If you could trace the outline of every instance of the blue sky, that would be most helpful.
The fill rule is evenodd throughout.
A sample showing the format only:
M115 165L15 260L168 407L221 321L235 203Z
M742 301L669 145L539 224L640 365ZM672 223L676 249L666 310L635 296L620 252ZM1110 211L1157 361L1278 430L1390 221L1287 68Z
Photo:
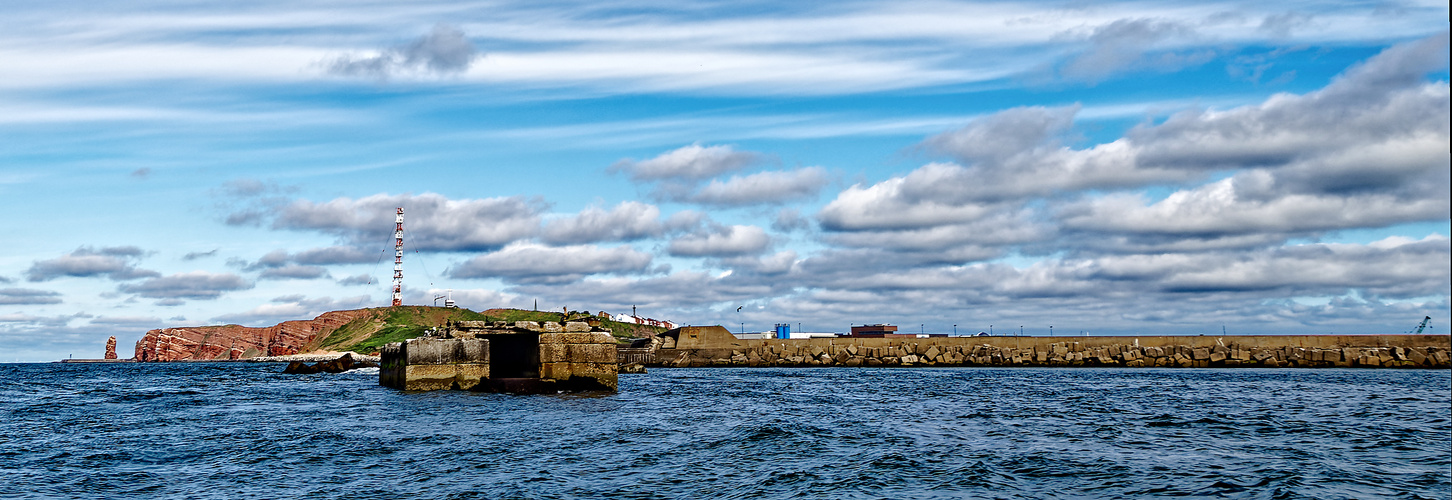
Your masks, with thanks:
M841 2L820 6L733 2L303 2L233 4L147 1L98 2L82 8L6 1L0 36L0 199L12 222L0 260L0 362L99 356L105 337L116 335L123 355L151 328L230 323L263 326L333 310L387 304L393 207L408 210L405 303L426 304L449 288L462 306L624 311L680 322L762 330L784 321L812 331L843 331L851 324L886 322L940 332L1023 326L1027 333L1153 334L1238 333L1398 333L1430 315L1439 334L1450 323L1448 10L1444 2L1262 3Z

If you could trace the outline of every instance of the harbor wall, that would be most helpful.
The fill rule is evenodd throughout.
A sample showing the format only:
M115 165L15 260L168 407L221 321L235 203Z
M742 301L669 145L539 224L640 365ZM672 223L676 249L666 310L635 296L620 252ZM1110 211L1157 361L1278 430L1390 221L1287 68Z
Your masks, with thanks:
M1452 337L1441 335L1147 336L858 338L847 337L803 339L737 339L722 327L695 327L662 334L666 337L651 346L647 365L679 367L732 366L1109 366L1140 367L1363 367L1452 368ZM641 349L622 350L622 355L642 359Z

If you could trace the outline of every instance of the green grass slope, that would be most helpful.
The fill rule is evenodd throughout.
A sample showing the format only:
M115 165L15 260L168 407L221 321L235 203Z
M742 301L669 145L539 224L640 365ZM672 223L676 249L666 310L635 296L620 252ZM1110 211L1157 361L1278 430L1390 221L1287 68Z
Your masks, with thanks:
M381 346L393 342L398 342L424 335L431 329L441 327L449 321L561 321L561 313L555 312L528 311L515 309L492 309L482 312L477 312L466 309L423 306L400 306L370 309L370 314L356 319L317 339L310 345L308 350L348 351L368 354L377 352ZM615 337L623 341L665 331L661 328L602 320L602 326L610 330ZM571 312L568 320L582 320L589 317L588 313Z

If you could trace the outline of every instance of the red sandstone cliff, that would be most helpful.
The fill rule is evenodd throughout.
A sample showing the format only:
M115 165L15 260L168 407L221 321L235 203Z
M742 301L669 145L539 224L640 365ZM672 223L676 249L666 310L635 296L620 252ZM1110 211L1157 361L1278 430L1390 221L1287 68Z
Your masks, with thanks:
M312 341L322 339L338 328L358 318L374 314L368 309L327 312L312 320L287 321L270 327L244 327L236 325L172 328L151 330L135 345L135 359L139 361L160 361L238 359L256 356L274 356L300 354Z

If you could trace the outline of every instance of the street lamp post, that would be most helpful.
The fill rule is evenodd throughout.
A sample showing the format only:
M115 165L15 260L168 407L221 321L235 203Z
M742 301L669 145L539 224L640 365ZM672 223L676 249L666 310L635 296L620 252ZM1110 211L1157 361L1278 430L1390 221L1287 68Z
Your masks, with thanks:
M957 324L954 324L953 326L954 336L956 337L958 335L956 329Z

